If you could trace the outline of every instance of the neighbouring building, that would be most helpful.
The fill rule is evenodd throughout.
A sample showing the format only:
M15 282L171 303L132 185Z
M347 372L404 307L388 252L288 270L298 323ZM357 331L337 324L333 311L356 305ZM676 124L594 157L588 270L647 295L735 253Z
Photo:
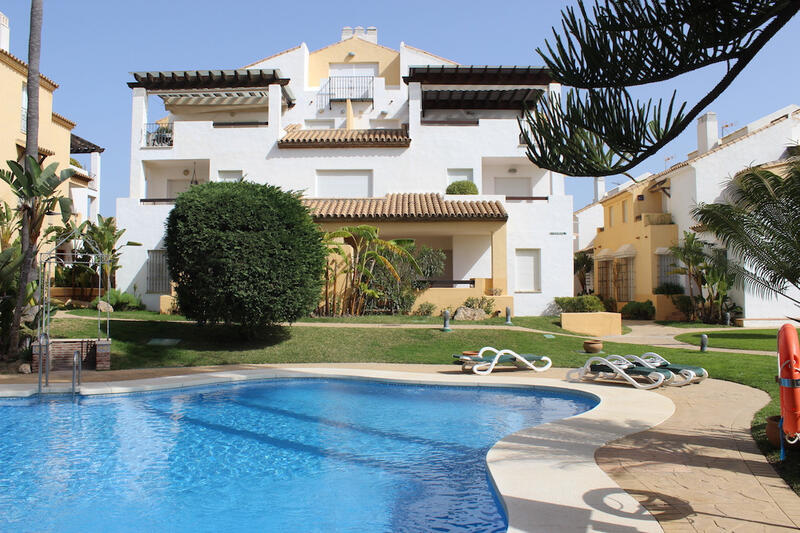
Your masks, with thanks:
M163 246L164 224L176 196L196 183L244 179L302 191L315 218L326 230L355 223L376 225L385 239L408 238L446 252L447 264L443 278L417 300L442 307L460 305L467 296L494 295L498 309L509 305L518 316L543 314L556 296L571 296L572 234L572 198L564 194L564 176L535 167L526 157L517 120L525 103L531 105L543 91L561 91L546 69L526 66L504 67L462 65L400 42L397 50L378 44L377 28L345 28L339 41L313 52L304 43L241 68L229 70L154 71L133 73L130 180L130 196L117 199L117 218L127 237L144 245L124 250L118 280L119 288L139 294L149 309L156 309L170 287ZM478 196L446 196L448 183L470 179L480 191ZM149 113L148 105L159 98L166 112Z
M748 167L765 164L778 169L790 156L791 147L800 143L800 107L792 105L772 113L720 138L716 115L708 112L697 120L698 149L689 154L687 159L658 174L652 175L622 190L612 191L603 199L604 223L597 231L593 246L596 294L615 297L620 307L629 301L652 300L656 306L656 319L681 318L668 296L653 294L654 289L667 281L686 285L685 277L673 273L675 261L668 248L679 243L685 231L702 231L691 215L691 210L700 203L721 202L723 190L729 178ZM749 291L733 290L730 296L744 310L740 323L746 325L773 325L797 315L798 309L791 301L781 297L764 297ZM713 243L714 235L699 232L700 239Z
M47 165L54 162L58 164L58 170L72 168L77 172L61 186L60 195L72 198L74 211L79 220L91 219L95 220L99 206L100 182L100 155L104 149L73 134L76 123L53 111L54 92L59 86L52 80L41 74L40 79L39 114L39 141L38 154L40 163ZM27 88L27 64L9 52L9 22L7 17L0 12L0 156L4 169L8 160L23 162L26 142ZM16 206L17 199L7 184L0 182L0 199L12 206ZM71 165L72 154L89 154L89 171ZM49 224L60 223L60 217L54 216L48 219Z
M591 256L593 252L594 240L597 233L597 228L603 226L603 207L601 203L606 194L604 177L595 177L594 182L594 197L592 202L573 213L573 253L584 252ZM590 293L594 292L594 269L586 274L586 292ZM584 290L576 275L574 279L574 294L579 295Z

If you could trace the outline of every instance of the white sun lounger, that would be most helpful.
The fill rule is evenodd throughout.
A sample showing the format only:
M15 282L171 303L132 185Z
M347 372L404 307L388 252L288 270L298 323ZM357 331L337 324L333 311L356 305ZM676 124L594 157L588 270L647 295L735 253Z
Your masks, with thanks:
M675 364L670 362L655 352L647 352L640 357L633 355L627 355L626 358L641 365L648 366L654 368L660 368L668 370L684 378L683 380L673 382L668 384L675 386L684 386L693 383L699 383L706 379L709 375L707 370L698 366Z
M647 390L656 388L666 384L670 384L674 379L674 375L670 370L643 365L630 361L619 355L610 355L606 357L593 356L589 358L582 367L570 371L568 377L576 375L580 380L609 379L622 379L636 388ZM650 383L641 383L633 377L645 378Z
M457 354L452 356L462 362L462 369L465 373L470 371L476 374L483 375L491 373L495 366L499 363L505 363L510 362L521 368L527 368L539 372L545 371L551 367L552 363L551 359L545 356L526 354L519 354L509 349L499 350L492 347L484 347L475 355ZM544 362L544 364L539 366L534 365L537 362Z

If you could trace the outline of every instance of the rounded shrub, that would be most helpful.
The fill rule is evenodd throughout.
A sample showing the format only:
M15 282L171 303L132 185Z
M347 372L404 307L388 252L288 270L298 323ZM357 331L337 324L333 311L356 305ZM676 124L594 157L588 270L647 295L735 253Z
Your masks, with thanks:
M627 303L621 310L622 317L626 319L651 320L654 318L656 311L652 301L648 300L644 302L638 302L632 301Z
M185 316L197 320L199 324L237 323L249 330L286 321L292 322L312 311L319 303L326 252L322 242L322 234L296 193L286 192L277 187L246 182L221 183L216 182L195 186L179 196L168 218L165 240L170 274L174 282L178 305Z
M477 186L472 181L466 180L460 180L452 183L448 186L446 190L446 194L461 195L477 195L478 191Z
M556 297L554 300L556 304L563 313L600 312L605 311L605 308L600 298L594 295L581 295L583 296L571 297Z

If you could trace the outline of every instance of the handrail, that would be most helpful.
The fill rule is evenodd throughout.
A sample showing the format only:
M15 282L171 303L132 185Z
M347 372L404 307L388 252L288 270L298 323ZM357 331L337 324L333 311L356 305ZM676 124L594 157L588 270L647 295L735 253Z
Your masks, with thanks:
M144 198L140 199L140 204L148 205L147 204L153 205L174 204L176 199L174 198Z
M459 280L440 280L428 279L426 280L420 280L420 282L428 283L431 288L452 288L453 285L469 285L471 289L475 287L475 279Z

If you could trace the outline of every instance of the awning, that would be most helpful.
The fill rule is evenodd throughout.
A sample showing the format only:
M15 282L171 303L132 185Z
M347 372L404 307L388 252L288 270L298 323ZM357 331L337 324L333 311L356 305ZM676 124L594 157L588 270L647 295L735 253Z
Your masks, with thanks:
M609 249L605 248L600 251L594 254L595 261L610 261L614 259L614 254Z
M278 141L279 148L302 148L359 147L409 147L411 142L407 128L395 129L353 129L305 130L298 124L294 124L287 127L285 136Z
M625 244L616 250L613 255L616 258L621 258L634 257L636 254L636 250L633 245L629 244Z
M71 134L70 145L70 154L89 153L102 153L105 149L74 134Z
M655 250L655 255L671 255L670 249L667 247L660 247Z
M439 109L504 109L521 110L525 105L529 108L533 107L543 93L541 90L531 88L527 89L493 90L422 90L422 110Z

